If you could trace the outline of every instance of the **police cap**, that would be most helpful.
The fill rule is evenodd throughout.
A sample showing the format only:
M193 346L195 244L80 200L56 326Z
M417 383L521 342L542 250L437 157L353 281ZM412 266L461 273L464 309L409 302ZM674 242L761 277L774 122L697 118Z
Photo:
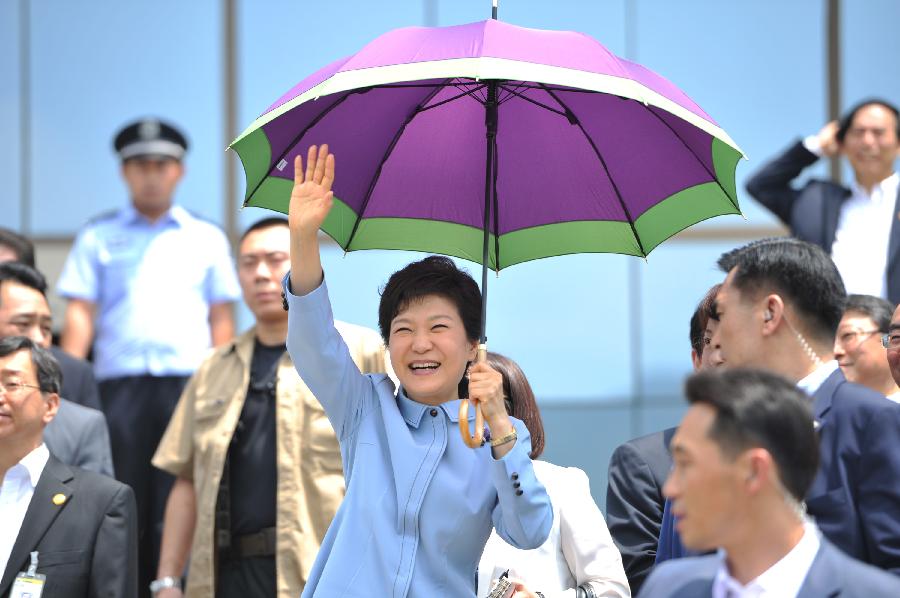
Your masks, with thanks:
M180 161L186 152L188 145L185 136L172 125L155 118L145 118L124 127L116 136L114 140L114 146L122 161L138 157L153 157L170 158Z

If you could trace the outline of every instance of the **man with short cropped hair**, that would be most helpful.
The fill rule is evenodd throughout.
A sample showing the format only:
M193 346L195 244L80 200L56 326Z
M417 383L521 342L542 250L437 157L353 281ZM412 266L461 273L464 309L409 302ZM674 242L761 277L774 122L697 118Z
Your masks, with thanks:
M150 587L159 598L181 596L181 573L191 556L185 595L197 598L263 596L294 598L300 595L326 531L344 496L344 480L339 444L322 407L297 374L285 348L288 315L283 306L280 283L290 268L288 220L274 216L255 223L242 235L238 251L238 275L245 302L255 317L255 325L205 360L184 391L152 463L177 477L166 506L163 540L157 577ZM376 331L339 322L338 327L358 368L364 372L385 372L385 348Z
M806 395L791 382L766 371L733 369L698 373L687 380L685 392L690 406L672 442L674 466L663 490L672 502L683 544L696 551L722 550L719 554L680 559L661 564L650 576L641 595L652 598L683 597L741 597L820 598L826 596L889 598L900 595L900 579L848 557L820 534L814 522L806 517L802 502L817 472L818 452L814 422Z
M784 376L810 395L820 443L820 469L806 496L808 510L825 536L848 555L900 575L900 406L867 388L847 381L833 355L834 337L845 308L846 292L835 264L820 247L792 238L776 238L757 241L721 255L718 264L727 275L716 300L719 325L712 342L720 345L727 367L750 367L766 369Z

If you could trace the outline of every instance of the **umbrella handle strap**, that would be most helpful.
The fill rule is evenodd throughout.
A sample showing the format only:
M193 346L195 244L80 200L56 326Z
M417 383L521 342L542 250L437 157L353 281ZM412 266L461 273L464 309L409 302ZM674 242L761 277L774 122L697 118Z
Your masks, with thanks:
M459 412L459 429L463 442L470 448L478 448L483 445L484 429L484 420L481 405L477 403L475 406L475 431L473 436L470 432L468 422L469 399L464 399L460 401ZM486 344L482 343L478 345L477 362L485 362L487 350Z

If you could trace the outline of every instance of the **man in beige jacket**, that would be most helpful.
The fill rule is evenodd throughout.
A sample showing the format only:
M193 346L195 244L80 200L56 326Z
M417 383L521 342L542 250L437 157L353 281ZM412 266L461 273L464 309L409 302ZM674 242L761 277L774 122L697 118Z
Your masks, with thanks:
M289 267L289 230L285 218L268 218L253 225L243 234L238 251L238 272L244 300L256 318L256 326L211 354L188 383L153 459L154 465L178 477L167 502L158 574L150 589L160 598L181 596L181 576L190 552L190 565L185 594L191 597L274 596L295 598L300 594L322 540L345 492L339 445L322 407L299 377L284 347L287 334L287 314L282 305L281 282ZM385 372L384 345L379 335L373 330L347 324L337 324L356 363L363 372Z

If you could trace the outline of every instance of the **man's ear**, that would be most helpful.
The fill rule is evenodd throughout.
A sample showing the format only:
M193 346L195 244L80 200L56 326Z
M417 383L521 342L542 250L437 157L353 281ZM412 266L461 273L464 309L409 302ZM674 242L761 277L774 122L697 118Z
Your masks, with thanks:
M767 484L774 470L774 463L770 453L765 449L760 447L747 450L744 454L741 465L745 476L745 485L748 493L755 494L761 491Z
M60 396L56 393L45 393L44 398L47 409L42 418L44 425L49 424L51 420L55 417L58 411L60 403Z
M693 369L695 372L699 371L701 364L701 357L696 350L692 349L691 352L691 358Z
M769 335L775 332L783 320L785 308L784 302L780 296L776 294L769 294L765 299L763 303L761 316L763 327L763 335Z

